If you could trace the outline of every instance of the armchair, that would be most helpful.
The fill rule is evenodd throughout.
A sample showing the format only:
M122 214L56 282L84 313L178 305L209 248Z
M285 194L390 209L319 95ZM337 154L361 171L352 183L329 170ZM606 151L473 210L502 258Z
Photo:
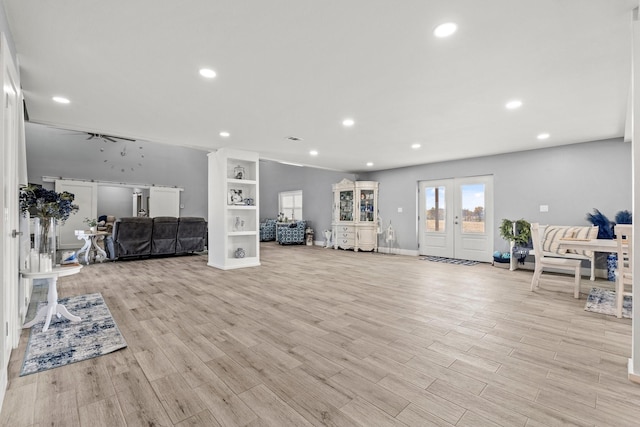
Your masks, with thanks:
M279 226L277 230L277 240L281 245L288 244L305 244L305 239L306 221L297 221L292 223L288 226Z
M276 219L266 219L265 222L260 223L260 241L272 241L276 240Z

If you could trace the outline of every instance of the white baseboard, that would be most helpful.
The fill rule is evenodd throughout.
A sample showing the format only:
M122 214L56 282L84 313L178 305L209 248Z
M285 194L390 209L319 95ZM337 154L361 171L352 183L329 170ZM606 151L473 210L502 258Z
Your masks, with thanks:
M395 255L414 256L419 256L419 252L416 250L412 250L397 248L392 248L379 246L378 249L378 253L385 254Z
M638 373L634 373L633 370L633 361L630 357L628 360L628 377L629 381L640 384L640 374Z
M3 371L2 372L0 376L0 409L1 411L2 407L8 384L8 366L1 370Z

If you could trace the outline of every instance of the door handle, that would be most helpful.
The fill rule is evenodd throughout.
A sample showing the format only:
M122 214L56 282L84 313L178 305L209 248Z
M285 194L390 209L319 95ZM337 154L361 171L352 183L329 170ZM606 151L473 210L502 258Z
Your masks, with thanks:
M20 231L20 232L14 229L14 231L13 229L11 235L14 239L15 238L18 236L22 236L23 234L24 233Z

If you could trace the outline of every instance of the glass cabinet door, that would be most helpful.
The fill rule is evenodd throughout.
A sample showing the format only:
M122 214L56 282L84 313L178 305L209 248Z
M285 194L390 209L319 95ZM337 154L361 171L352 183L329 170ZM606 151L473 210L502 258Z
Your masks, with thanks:
M339 196L340 197L339 204L339 221L353 221L353 197L354 193L352 189L347 191L340 191Z
M360 199L359 203L360 211L360 221L368 221L373 222L375 219L376 206L375 205L374 190L364 190L364 189L360 191Z

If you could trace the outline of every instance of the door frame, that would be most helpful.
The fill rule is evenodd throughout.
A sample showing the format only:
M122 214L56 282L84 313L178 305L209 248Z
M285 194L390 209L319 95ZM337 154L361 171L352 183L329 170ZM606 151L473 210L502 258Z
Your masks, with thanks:
M493 229L494 225L493 214L494 209L493 188L493 175L478 175L480 176L459 177L417 181L418 228L417 245L419 255L428 255L475 260L489 263L492 259L494 234ZM462 233L462 214L463 204L461 187L473 183L484 184L484 220L485 228L483 233ZM435 231L432 235L440 238L431 246L426 245L425 230L424 206L426 201L424 193L425 189L432 187L445 187L445 232L439 234Z

